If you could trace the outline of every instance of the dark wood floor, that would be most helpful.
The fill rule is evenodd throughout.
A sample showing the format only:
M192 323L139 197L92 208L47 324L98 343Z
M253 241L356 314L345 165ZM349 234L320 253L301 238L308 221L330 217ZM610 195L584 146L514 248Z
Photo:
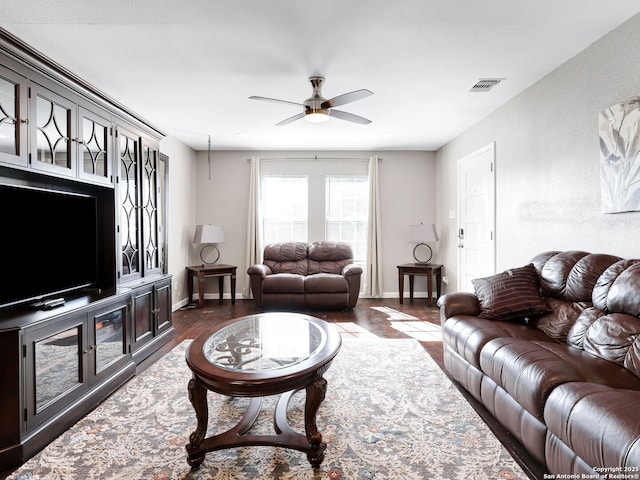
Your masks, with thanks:
M415 300L413 304L406 302L402 305L395 299L360 299L356 308L350 311L308 311L304 312L335 324L343 336L391 338L415 338L422 341L423 346L441 367L443 362L442 347L439 325L439 312L437 308L428 307L425 299ZM176 333L174 339L139 367L140 372L185 339L193 339L208 328L212 323L260 312L252 300L237 300L233 305L228 299L221 303L217 300L206 300L204 308L188 308L179 310L173 313L173 323Z
M333 323L341 332L343 336L393 338L413 338L418 340L426 352L443 368L443 351L440 330L439 310L434 307L428 307L426 299L416 299L412 304L406 300L403 305L396 299L360 299L356 308L351 311L307 311L303 312ZM173 322L176 333L174 339L146 361L139 366L138 372L142 371L175 346L186 339L192 339L205 332L211 324L225 320L259 312L252 300L238 300L233 305L228 299L221 303L217 300L206 300L203 308L184 308L173 313ZM532 480L542 479L544 474L539 464L532 459L513 438L510 434L499 425L481 404L461 388L459 389Z

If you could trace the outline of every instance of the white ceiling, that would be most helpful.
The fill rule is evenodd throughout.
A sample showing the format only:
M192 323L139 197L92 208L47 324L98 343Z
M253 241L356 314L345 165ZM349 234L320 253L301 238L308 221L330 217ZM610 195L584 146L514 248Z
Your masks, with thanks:
M209 134L213 149L340 150L435 150L640 11L639 0L394 0L71 0L0 0L0 26L12 33L160 128L198 150L206 149ZM310 94L309 75L325 75L324 97L328 98L365 87L375 95L339 108L373 120L368 126L357 125L334 118L323 124L310 124L302 120L278 128L274 124L300 111L294 106L248 100L253 95L303 102ZM488 93L468 92L479 78L507 78Z

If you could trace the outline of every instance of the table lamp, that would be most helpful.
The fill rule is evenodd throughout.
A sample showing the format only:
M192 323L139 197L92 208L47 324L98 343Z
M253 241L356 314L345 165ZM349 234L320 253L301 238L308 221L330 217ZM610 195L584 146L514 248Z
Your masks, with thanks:
M220 253L217 247L217 244L226 242L223 226L204 224L202 225L197 225L195 231L193 241L194 244L201 244L203 245L200 251L200 258L205 265L215 264L220 259Z
M409 225L409 241L417 243L413 251L414 260L419 263L427 263L431 260L433 253L432 249L426 242L438 242L438 236L434 224L420 224L418 225ZM429 257L425 260L418 259L417 252L419 246L425 246L429 251Z

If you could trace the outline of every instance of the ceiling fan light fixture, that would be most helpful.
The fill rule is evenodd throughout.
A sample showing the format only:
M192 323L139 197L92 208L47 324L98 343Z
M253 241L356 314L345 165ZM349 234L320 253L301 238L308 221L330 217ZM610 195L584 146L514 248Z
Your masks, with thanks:
M330 119L329 115L329 111L325 109L309 109L305 111L305 120L311 123L322 123L327 121Z
M312 95L302 103L298 103L286 100L257 96L250 96L249 99L272 102L300 107L302 107L302 111L277 123L276 126L280 126L287 125L304 117L309 123L321 123L326 122L332 117L351 122L363 125L371 124L371 120L340 110L333 108L340 106L365 98L373 94L371 91L364 89L354 91L339 95L329 99L324 98L321 93L321 88L325 77L313 76L308 78L313 88Z

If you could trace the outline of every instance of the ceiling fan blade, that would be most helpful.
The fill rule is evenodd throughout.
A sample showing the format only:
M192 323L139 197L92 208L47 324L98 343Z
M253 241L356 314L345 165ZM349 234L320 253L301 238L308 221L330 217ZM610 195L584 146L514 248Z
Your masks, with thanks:
M265 101L284 104L292 105L297 107L304 106L303 104L284 100L270 98L266 97L256 96L250 96L249 99Z
M286 119L276 124L276 126L282 126L293 122L304 117L305 113L303 112L298 114L297 114Z
M367 97L374 93L366 89L359 90L343 94L324 101L321 105L322 109L332 108L338 106L344 105Z
M331 109L329 111L329 115L340 119L360 124L365 125L371 123L371 120L367 119L363 117L346 112L339 110Z

